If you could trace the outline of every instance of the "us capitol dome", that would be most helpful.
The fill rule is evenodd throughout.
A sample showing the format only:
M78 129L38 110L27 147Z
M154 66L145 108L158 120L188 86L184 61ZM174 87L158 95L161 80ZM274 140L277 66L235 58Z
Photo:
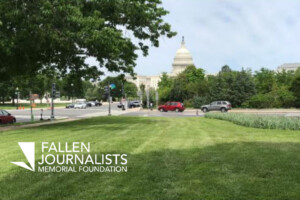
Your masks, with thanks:
M167 75L172 76L176 76L180 73L185 70L187 66L194 65L193 59L191 54L187 48L186 49L184 37L182 37L181 47L178 49L174 58L172 65L172 72ZM139 75L138 74L134 80L131 76L127 76L126 79L127 81L132 82L136 85L139 90L141 86L139 85L144 84L146 88L147 89L151 88L158 89L158 84L161 78L161 75L145 76Z
M180 73L185 70L186 67L190 65L194 65L192 56L191 55L189 51L185 46L185 43L184 38L183 36L180 49L177 50L172 66L172 74L170 75L174 76L178 75Z

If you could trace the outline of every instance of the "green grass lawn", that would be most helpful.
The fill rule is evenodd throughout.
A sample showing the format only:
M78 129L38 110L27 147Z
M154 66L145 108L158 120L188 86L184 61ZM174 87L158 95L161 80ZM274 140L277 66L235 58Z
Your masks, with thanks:
M130 200L174 200L178 199L195 200L293 200L300 199L300 131L267 130L243 127L224 121L202 118L148 118L126 117L104 117L35 128L18 130L0 133L0 200L15 199L48 200L80 200L86 199L91 200L101 199ZM128 173L44 173L32 172L11 164L12 161L26 161L17 143L27 141L39 143L43 142L91 142L93 153L128 153ZM36 160L41 154L40 150L36 149Z

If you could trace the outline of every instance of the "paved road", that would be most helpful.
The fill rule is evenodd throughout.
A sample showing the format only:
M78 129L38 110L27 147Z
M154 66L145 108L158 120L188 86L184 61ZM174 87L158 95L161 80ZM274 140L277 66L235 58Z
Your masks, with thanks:
M175 113L177 112L160 112L156 110L151 111L149 110L129 109L130 110L123 111L117 107L117 102L112 105L112 115L133 116L152 117L150 116L163 117L203 117L204 115L203 111L198 110L198 116L197 114L197 110L186 110L183 112ZM107 116L108 112L108 105L104 105L100 107L95 107L84 109L71 109L59 108L55 109L55 119L72 118L84 118L100 116ZM285 110L233 110L229 112L246 113L250 114L271 115L291 117L300 117L300 110L291 110L287 109ZM31 121L30 114L30 110L10 110L9 112L17 118L17 122L27 122ZM45 120L50 119L51 111L47 109L43 109L43 117ZM33 112L35 120L39 120L41 111L40 109L34 109Z
M56 108L54 113L56 119L73 118L85 118L97 116L104 116L108 115L108 105L102 105L104 106L97 107L93 107L85 109L72 109L60 108ZM27 122L31 121L31 119L30 110L9 110L9 111L12 115L16 117L17 122ZM127 111L124 111L120 110L122 109L117 108L117 104L112 104L112 110L111 108L112 115L120 115ZM40 120L41 109L34 109L33 111L34 119L35 121ZM50 118L51 114L51 110L47 109L43 109L43 119L46 120Z

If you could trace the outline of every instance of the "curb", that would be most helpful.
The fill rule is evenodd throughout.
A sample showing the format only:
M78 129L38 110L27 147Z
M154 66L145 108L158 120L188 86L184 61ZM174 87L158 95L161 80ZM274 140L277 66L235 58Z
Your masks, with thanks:
M31 124L17 125L18 126L11 125L13 126L0 127L0 132L8 131L12 130L16 130L26 128L38 127L40 126L56 124L68 122L74 121L81 120L80 118L76 119L78 118L69 118L67 119L63 119L55 121L38 122L36 123Z

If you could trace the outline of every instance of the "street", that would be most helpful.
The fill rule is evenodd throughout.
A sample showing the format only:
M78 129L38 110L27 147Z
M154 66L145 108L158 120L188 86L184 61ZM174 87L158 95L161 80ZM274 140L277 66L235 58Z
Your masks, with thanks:
M117 103L113 103L111 106L111 114L115 116L121 115L124 116L130 116L153 117L203 117L204 113L200 110L192 109L188 109L183 112L160 112L156 109L150 110L145 109L141 110L138 108L132 109L128 109L124 111L117 107ZM103 106L97 107L90 107L86 109L76 109L56 108L54 112L56 119L79 118L85 118L101 116L108 116L108 105L104 104ZM235 109L228 112L239 113L251 114L266 115L281 116L290 117L300 117L300 110L284 109L265 109L259 110ZM12 115L16 117L17 122L31 122L30 111L28 108L27 110L8 110ZM46 120L50 119L51 113L51 109L43 109L43 119ZM33 112L35 121L40 120L41 116L41 109L34 109Z
M100 116L107 116L108 114L108 105L104 105L99 107L90 107L86 109L73 109L59 108L55 108L54 113L56 119L77 118L84 118ZM9 110L9 111L12 115L16 117L17 123L28 122L32 121L31 120L30 109L25 109L27 110ZM117 103L113 103L111 107L111 111L112 115L119 115L124 113L122 112L126 112L118 108L117 107ZM36 121L40 120L41 116L41 109L33 109L34 120ZM46 120L50 119L51 114L51 110L49 109L43 109L43 119Z

